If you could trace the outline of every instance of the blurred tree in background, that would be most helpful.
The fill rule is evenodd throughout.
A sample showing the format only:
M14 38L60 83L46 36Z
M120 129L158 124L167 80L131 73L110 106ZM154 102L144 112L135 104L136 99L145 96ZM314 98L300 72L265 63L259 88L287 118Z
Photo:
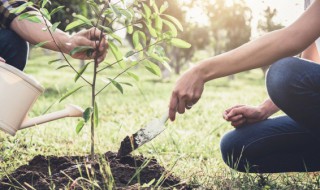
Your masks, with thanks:
M164 14L168 14L173 16L179 20L185 31L178 33L180 33L178 37L192 44L192 47L188 49L181 49L173 47L163 47L170 59L170 64L177 75L181 72L182 67L193 61L194 54L199 50L206 50L214 55L220 54L238 47L250 40L251 36L251 27L252 13L245 0L235 0L231 1L219 0L205 0L201 1L195 0L155 0L156 4L160 7L162 6L165 9ZM52 7L65 6L63 10L52 17L52 22L62 21L59 26L60 29L64 29L71 20L73 20L74 15L80 13L90 18L96 13L92 12L89 12L89 6L86 2L86 0L54 0L56 1L51 1ZM274 21L278 11L269 7L264 12L264 18L259 21L258 28L260 32L268 32L282 28L283 26ZM202 11L203 11L204 18L202 18L208 22L196 22L188 17L196 7ZM132 35L127 35L128 43L132 43ZM167 23L163 23L163 27L170 27ZM144 9L141 7L135 7L138 9ZM149 31L145 31L146 35ZM165 70L164 66L162 69Z
M269 7L267 7L264 12L264 18L259 20L258 28L261 33L266 33L283 28L284 26L280 24L275 22L275 19L277 15L277 10ZM262 68L264 75L264 77L266 73L269 67L270 66L264 66L266 67L262 67Z

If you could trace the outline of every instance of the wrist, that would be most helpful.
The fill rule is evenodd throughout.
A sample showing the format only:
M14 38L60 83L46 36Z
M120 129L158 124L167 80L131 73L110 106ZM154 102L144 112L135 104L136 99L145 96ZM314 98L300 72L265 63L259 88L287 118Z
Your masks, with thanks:
M58 44L55 44L59 47L58 50L58 51L61 50L63 54L64 53L69 54L70 52L74 47L74 46L71 42L71 36L61 31L60 31L56 34L58 35L54 35L56 43Z
M258 107L260 114L261 120L264 120L268 118L272 115L269 110L267 106L264 104L259 105Z
M198 76L204 83L210 81L211 79L211 75L210 71L215 71L211 69L208 69L208 60L203 60L205 61L202 61L196 66L193 68L197 71L194 72L197 73Z
M266 119L278 111L279 111L279 108L270 100L272 99L269 99L267 100L262 104L259 106L258 106L261 111L263 118Z
M202 64L200 64L192 68L193 72L194 75L200 80L204 83L208 81L207 79L206 81L206 73L202 66Z

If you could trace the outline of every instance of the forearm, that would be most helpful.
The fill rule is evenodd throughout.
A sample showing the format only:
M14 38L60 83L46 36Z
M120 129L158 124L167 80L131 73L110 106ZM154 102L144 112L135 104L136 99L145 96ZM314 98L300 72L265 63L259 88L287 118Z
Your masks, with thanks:
M258 106L261 110L262 115L263 113L263 118L266 119L272 115L280 110L272 101L271 99L267 99L267 100L262 103L262 104Z
M287 38L285 28L268 34L254 41L248 43L238 48L223 54L204 60L197 66L201 73L204 81L208 81L214 79L247 70L257 68L271 64L277 60L283 57L294 55L296 52L292 50L287 48L289 45L284 45L283 41ZM281 43L279 42L283 39Z
M66 33L58 29L57 29L53 32L52 33L52 37L49 31L47 29L46 22L50 27L51 25L50 21L45 21L39 13L35 12L29 12L31 13L40 15L37 17L42 21L41 23L37 23L31 22L25 19L21 20L17 17L14 19L10 26L12 30L13 30L24 39L32 44L37 44L41 42L47 42L43 47L47 49L50 49L56 51L60 51L60 50L65 53L69 53L72 50L70 44L68 43L70 39L70 36Z

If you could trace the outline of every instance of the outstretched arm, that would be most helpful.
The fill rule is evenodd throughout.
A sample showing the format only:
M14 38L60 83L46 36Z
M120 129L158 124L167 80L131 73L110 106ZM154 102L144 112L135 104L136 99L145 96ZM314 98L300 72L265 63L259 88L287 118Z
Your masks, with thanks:
M106 55L107 43L103 34L101 34L101 31L95 28L90 29L81 31L73 35L70 35L58 29L52 33L52 37L47 29L47 25L51 26L51 23L43 18L37 11L29 11L30 14L35 14L43 22L39 23L35 23L22 18L22 20L17 17L11 22L10 27L13 30L24 39L29 42L33 44L37 44L41 42L47 42L43 47L56 51L61 51L68 54L76 47L81 46L90 46L95 49L99 44L98 41L101 35L103 36L102 41L100 44L98 51L93 52L92 56L88 57L88 55L84 52L73 55L73 58L82 59L92 59L98 53L98 62L102 62ZM54 41L52 38L53 35Z
M236 73L243 71L268 65L284 57L296 55L304 50L320 36L320 0L316 0L311 6L298 20L288 27L277 31L272 32L256 40L246 44L236 49L218 56L201 61L199 64L188 71L178 80L172 94L169 111L171 120L175 119L176 110L180 113L184 113L185 109L199 100L203 90L204 83L210 80Z

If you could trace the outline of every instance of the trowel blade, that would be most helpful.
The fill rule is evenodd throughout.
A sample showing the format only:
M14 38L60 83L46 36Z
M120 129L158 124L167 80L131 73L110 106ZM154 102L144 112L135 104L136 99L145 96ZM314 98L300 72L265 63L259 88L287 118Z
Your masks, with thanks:
M162 118L152 120L152 121L147 124L146 127L142 128L132 135L130 136L125 137L123 141L121 143L120 148L118 152L118 157L122 157L127 155L141 146L146 143L152 140L166 129L164 125L165 125L165 123L168 119L168 112L161 117Z

